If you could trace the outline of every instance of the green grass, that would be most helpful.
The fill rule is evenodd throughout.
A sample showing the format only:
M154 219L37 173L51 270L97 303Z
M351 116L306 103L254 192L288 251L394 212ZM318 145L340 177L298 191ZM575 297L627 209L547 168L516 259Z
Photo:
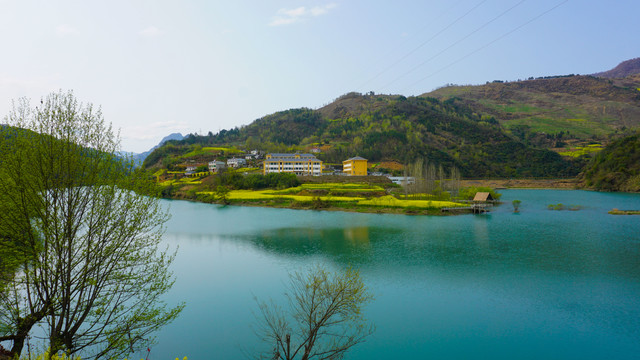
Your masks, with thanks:
M559 154L563 156L576 157L584 156L585 155L595 153L600 151L604 148L603 145L597 144L593 144L582 147L575 147L567 151L559 152Z
M231 190L227 197L231 200L251 201L258 200L269 200L279 198L293 200L301 202L310 202L317 198L323 201L333 202L340 201L352 201L365 200L361 197L330 196L317 196L297 195L285 194L270 190L261 190L257 191L249 190ZM215 194L212 192L200 192L203 194Z
M611 132L608 126L604 124L591 121L584 119L560 119L537 117L510 120L503 125L508 129L518 125L525 125L530 126L532 131L537 132L543 132L549 134L556 134L562 131L565 132L569 131L574 136L585 139L595 135L601 136Z
M390 195L385 196L368 200L362 200L358 201L358 205L363 205L387 207L411 208L428 209L437 209L453 207L465 207L465 204L448 201L426 200L400 200Z
M319 199L332 205L364 207L406 208L425 209L439 209L449 207L465 207L465 204L448 201L424 200L401 200L389 195L376 198L368 199L362 197L340 196L323 196L286 194L279 191L269 190L261 190L257 191L249 190L231 190L228 195L228 200L245 201L267 201L281 199L292 200L298 202L312 202ZM199 192L199 194L213 195L215 192Z

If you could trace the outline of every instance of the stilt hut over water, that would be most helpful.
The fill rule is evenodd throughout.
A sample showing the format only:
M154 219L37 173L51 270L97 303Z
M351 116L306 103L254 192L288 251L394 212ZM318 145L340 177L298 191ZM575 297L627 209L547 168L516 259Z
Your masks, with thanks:
M477 192L474 197L473 202L471 209L474 214L480 214L488 212L493 205L494 199L489 192Z
M495 200L494 199L489 192L477 192L474 197L473 202L477 203L482 202L492 202Z

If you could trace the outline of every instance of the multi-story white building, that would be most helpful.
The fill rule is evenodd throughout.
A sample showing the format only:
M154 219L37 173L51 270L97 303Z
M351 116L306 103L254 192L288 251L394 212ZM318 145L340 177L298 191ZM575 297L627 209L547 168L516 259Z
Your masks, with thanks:
M297 154L276 153L272 154L267 154L263 163L263 174L284 172L289 173L293 173L297 175L311 175L318 176L322 174L322 161L317 159L314 155L308 154Z
M231 167L232 168L238 168L245 167L247 163L245 159L243 158L232 158L227 160L227 166Z
M215 160L208 163L208 167L210 171L210 172L215 173L219 172L221 170L226 168L227 166L225 162Z

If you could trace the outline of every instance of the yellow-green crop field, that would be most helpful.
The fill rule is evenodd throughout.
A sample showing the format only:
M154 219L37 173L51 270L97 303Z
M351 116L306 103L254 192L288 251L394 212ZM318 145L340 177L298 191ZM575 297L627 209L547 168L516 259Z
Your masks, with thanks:
M247 190L233 190L229 192L228 197L231 200L267 200L280 198L281 199L287 199L304 202L305 201L312 201L316 198L319 198L324 201L353 201L364 200L365 198L337 196L323 196L315 197L317 196L294 195L282 194L272 190L263 190L259 191ZM215 194L212 192L202 192L205 194Z
M400 200L390 195L377 198L369 199L361 197L329 196L317 196L295 195L282 194L272 190L263 190L259 191L245 190L234 190L229 192L228 196L228 200L253 201L279 199L287 199L302 202L310 202L318 198L323 201L332 202L357 202L357 205L368 206L403 208L417 208L428 209L452 207L465 207L465 204L448 201L410 200ZM215 192L204 192L200 193L213 195Z
M568 151L560 152L558 153L563 156L578 157L589 154L601 151L603 149L603 145L597 144L593 144L582 147L575 147Z
M345 183L328 183L314 184L311 183L307 184L303 184L298 188L312 190L312 189L335 190L372 191L383 191L384 189L379 186L374 186L367 184Z
M154 173L153 174L154 177L157 177L163 175L166 171L166 169L161 169L159 170Z
M385 196L368 200L362 200L358 201L358 205L380 206L389 207L396 207L405 208L409 207L422 208L438 208L461 207L468 206L464 204L448 201L414 200L400 200L390 195Z
M188 177L184 178L181 178L176 180L170 179L172 180L167 180L159 183L160 185L165 186L177 184L184 185L194 185L201 184L202 182L199 178L195 177Z
M207 151L215 151L219 152L223 151L227 153L242 153L243 151L234 148L218 147L203 147L202 150Z
M343 193L353 193L356 197L358 193L367 192L377 192L384 191L384 188L379 186L364 184L353 184L331 183L325 183L323 184L301 184L300 186L286 189L273 191L274 194L296 194L302 191L324 190L329 192L333 191Z

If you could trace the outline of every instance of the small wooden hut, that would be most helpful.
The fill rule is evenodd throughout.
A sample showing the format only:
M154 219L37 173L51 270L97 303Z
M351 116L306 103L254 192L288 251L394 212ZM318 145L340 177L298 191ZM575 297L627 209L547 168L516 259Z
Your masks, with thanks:
M477 192L474 197L473 202L479 203L480 202L486 203L487 202L492 202L495 200L494 199L489 192Z

